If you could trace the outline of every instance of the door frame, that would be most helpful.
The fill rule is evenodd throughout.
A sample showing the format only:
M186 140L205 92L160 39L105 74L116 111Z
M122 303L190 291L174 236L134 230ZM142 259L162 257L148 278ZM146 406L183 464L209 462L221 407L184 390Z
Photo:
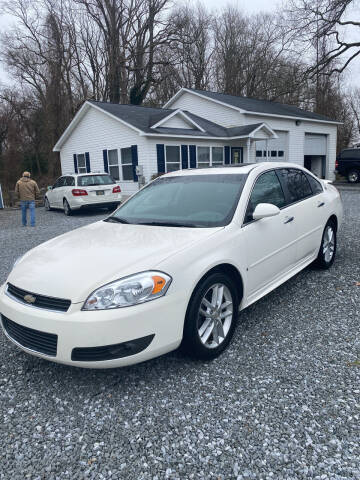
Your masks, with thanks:
M231 165L237 165L237 164L232 162L233 158L233 150L240 150L240 164L244 162L243 157L243 147L239 146L235 147L231 147L230 162Z

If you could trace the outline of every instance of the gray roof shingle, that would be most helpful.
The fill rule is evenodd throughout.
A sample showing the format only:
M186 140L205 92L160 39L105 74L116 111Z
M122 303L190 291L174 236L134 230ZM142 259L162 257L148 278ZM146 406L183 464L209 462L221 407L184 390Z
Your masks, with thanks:
M185 110L184 113L205 131L203 132L197 129L177 128L162 127L152 128L150 127L173 113L175 110L159 108L145 107L133 105L109 103L110 102L104 102L88 101L92 104L124 121L145 133L170 135L170 134L186 136L211 137L233 137L249 135L253 131L261 125L261 123L230 128L226 128L222 126L198 116Z
M236 96L214 92L186 88L186 90L192 91L207 97L247 111L252 112L295 117L318 120L331 121L335 122L336 120L331 119L323 115L307 111L294 106L266 100L262 100L253 98Z

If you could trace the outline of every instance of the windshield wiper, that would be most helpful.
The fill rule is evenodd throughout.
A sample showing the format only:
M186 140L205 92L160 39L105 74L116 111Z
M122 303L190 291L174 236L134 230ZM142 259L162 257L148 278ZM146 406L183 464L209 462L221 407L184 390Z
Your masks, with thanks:
M131 224L126 219L118 217L112 216L105 219L103 220L106 222L110 222L126 224Z
M176 222L165 222L157 221L153 221L151 222L138 222L137 224L141 225L158 226L178 227L182 227L195 228L201 227L201 225L191 224L187 224Z

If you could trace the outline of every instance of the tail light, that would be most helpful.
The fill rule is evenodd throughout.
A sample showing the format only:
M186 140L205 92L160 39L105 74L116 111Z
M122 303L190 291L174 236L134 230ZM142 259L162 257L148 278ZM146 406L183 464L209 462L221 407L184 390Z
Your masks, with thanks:
M121 189L120 186L117 186L113 188L112 193L121 193Z
M335 166L336 170L338 168L339 164L338 158L337 160L336 158Z
M88 195L87 191L82 189L73 189L72 191L72 195L75 196L83 196Z

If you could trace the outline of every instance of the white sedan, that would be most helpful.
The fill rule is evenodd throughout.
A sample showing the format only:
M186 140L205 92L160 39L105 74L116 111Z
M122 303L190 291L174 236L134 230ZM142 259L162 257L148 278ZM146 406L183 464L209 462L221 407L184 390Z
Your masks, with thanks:
M342 220L342 205L338 191L330 183L318 179L305 169L288 163L263 163L229 167L177 171L158 178L140 191L106 219L57 237L31 250L17 261L5 284L0 289L0 309L3 329L7 337L25 351L53 361L76 366L102 368L129 365L155 357L175 349L181 345L194 357L208 359L216 357L229 345L239 312L262 297L313 262L325 269L331 266L335 258L337 232Z
M53 186L48 188L44 199L45 209L49 211L53 209L62 209L67 216L71 215L72 211L90 208L106 208L113 210L118 206L122 199L120 187L109 174L92 173L86 174L70 174L59 177Z

